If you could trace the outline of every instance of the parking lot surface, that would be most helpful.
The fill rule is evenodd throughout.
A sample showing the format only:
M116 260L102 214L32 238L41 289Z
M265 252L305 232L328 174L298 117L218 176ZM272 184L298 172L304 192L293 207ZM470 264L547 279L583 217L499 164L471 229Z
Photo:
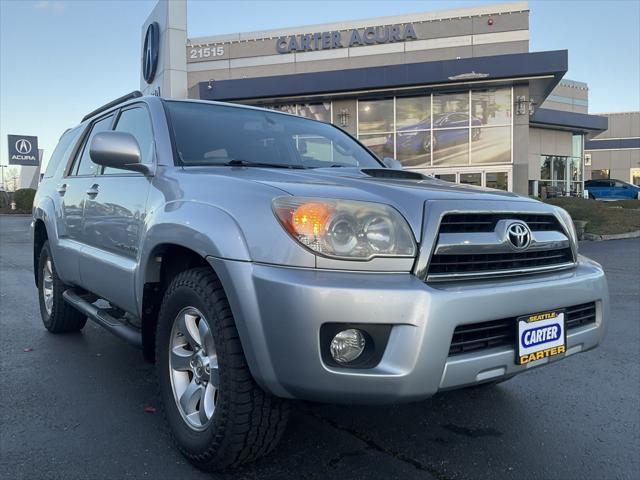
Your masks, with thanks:
M302 403L295 404L288 429L279 447L270 456L233 474L208 475L190 466L173 447L163 420L156 390L154 366L144 362L140 353L90 322L79 335L49 335L41 324L33 276L28 217L0 217L0 479L60 478L65 479L133 478L318 479L474 479L483 478L530 479L640 478L640 239L581 244L581 252L603 264L609 280L612 314L606 339L598 349L519 376L501 385L445 393L419 403L381 407L337 406Z

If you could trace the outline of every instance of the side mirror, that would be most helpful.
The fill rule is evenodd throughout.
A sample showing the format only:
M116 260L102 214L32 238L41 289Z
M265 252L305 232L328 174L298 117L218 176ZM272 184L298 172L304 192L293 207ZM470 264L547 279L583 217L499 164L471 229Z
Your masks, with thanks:
M141 164L141 152L137 141L132 134L124 132L109 131L97 133L93 138L89 150L91 160L96 164L114 168L139 172L147 175L151 173L151 169L149 165Z
M401 170L402 166L401 162L393 158L389 157L385 157L383 160L383 164L388 168L396 170Z

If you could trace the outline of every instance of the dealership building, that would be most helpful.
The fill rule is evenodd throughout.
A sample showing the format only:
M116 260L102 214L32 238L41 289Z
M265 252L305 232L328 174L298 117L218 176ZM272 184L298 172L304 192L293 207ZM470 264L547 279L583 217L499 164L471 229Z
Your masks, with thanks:
M567 50L529 52L529 10L526 2L358 20L347 20L338 23L192 38L187 35L186 1L160 1L142 27L143 66L140 79L142 92L167 97L225 101L265 107L330 122L349 132L380 157L396 157L404 167L451 181L503 189L531 195L579 195L596 162L596 152L585 156L585 148L607 133L608 117L588 114L588 85L563 78L569 67ZM633 168L639 168L638 149L625 165L626 171L613 167L614 155L609 155L609 166L596 169L620 173L623 180L630 180Z

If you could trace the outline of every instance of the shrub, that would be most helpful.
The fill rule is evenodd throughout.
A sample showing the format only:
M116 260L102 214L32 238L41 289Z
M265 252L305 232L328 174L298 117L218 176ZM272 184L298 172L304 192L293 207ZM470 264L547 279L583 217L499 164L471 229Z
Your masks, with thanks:
M16 190L14 194L14 200L16 204L16 209L18 210L31 211L33 204L33 200L36 193L36 189L27 188Z

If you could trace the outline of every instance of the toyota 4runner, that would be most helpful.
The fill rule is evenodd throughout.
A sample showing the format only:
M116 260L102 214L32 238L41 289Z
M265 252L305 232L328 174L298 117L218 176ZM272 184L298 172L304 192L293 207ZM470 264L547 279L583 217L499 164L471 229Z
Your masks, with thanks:
M53 333L79 331L88 318L137 347L155 363L166 419L179 448L192 463L206 470L228 469L261 456L273 449L286 426L289 399L347 403L381 403L419 400L448 389L501 382L517 374L593 348L603 339L608 310L608 290L601 266L580 255L572 220L565 210L510 193L453 184L399 168L395 159L380 161L356 140L333 125L263 109L220 103L161 99L134 92L94 111L60 137L33 204L33 261L43 323Z

